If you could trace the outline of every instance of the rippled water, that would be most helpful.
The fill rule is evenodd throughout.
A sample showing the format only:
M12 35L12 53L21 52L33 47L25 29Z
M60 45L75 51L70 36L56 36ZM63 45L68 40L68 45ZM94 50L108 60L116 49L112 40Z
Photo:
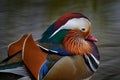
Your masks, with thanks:
M40 38L41 35L48 26L56 19L60 16L67 12L78 12L82 13L88 17L91 20L92 24L92 33L97 37L99 41L96 43L99 49L99 50L101 57L101 62L100 66L98 70L95 74L91 80L120 80L120 0L63 0L65 1L59 0L0 0L0 61L7 57L7 51L6 46L10 43L14 41L19 38L22 34L27 33L32 33L34 38L36 39L36 40Z

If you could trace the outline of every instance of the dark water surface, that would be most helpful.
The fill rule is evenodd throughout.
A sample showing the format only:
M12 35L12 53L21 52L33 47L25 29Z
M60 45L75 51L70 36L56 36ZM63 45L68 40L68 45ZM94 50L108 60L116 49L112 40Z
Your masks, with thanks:
M0 61L7 57L7 53L6 46L10 43L14 41L19 38L22 34L27 33L32 33L34 38L36 39L36 40L40 38L41 35L48 26L56 19L62 15L67 12L78 12L82 13L88 17L91 20L92 24L92 33L96 36L99 41L96 43L99 49L99 50L101 57L101 62L100 66L98 70L95 74L91 80L120 80L120 0L62 0L64 1L60 0L0 0Z

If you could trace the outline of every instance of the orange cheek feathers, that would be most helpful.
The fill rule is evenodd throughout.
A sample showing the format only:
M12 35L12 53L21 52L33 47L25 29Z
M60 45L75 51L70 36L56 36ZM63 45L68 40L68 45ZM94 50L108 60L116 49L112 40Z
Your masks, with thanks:
M65 37L63 41L64 46L66 50L72 54L81 55L86 54L84 53L88 53L88 54L92 52L92 49L89 43L90 42L85 41L81 36L82 35L78 35L81 33L77 30L72 30L70 31L69 31L67 35Z

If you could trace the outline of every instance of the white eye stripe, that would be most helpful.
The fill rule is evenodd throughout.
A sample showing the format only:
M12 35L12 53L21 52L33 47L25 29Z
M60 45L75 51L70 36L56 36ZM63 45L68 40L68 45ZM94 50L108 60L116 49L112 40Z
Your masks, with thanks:
M63 29L80 29L81 31L82 28L86 28L87 25L91 25L90 21L88 19L84 18L74 18L69 20L65 23L67 24L65 24L55 31L49 38L53 37L56 33Z

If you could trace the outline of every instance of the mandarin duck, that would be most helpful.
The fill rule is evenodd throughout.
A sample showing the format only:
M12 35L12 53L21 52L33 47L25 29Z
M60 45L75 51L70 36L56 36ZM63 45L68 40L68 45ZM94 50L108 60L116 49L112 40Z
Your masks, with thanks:
M20 40L16 41L9 45L8 50L8 55L9 57L2 62L5 65L0 66L0 72L7 72L20 75L23 76L30 76L31 73L35 80L85 80L91 77L96 71L99 65L100 56L99 55L98 50L94 42L98 41L97 40L91 33L91 24L89 19L82 14L78 13L67 13L54 22L42 35L42 38L36 41L33 38L31 34L29 35L26 34L22 36L22 38ZM7 66L6 65L11 67L13 69L8 69L8 67L4 67L6 68L3 71L3 66ZM17 59L15 58L17 55ZM14 67L11 65L15 65Z

